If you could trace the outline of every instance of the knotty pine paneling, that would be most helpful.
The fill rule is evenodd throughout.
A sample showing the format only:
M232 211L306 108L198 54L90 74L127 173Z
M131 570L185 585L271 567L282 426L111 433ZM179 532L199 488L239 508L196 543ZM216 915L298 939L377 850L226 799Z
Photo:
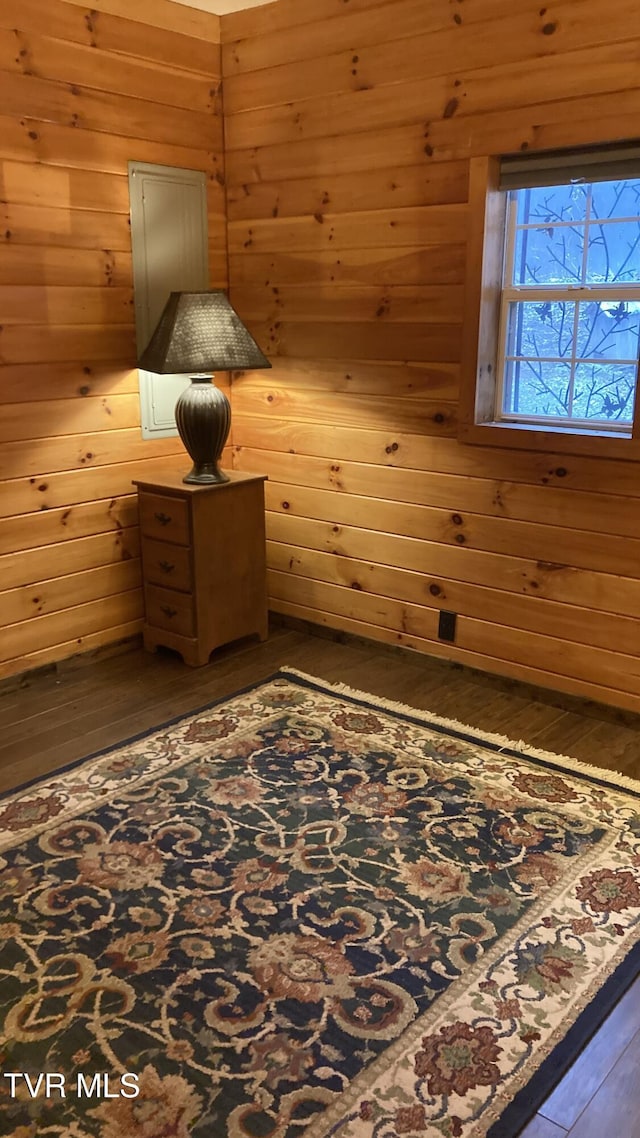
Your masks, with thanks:
M0 500L0 678L129 636L142 626L137 502L132 478L188 467L180 440L145 441L141 438L135 350L127 162L137 160L203 170L207 174L212 287L227 287L226 213L221 102L220 19L162 0L98 0L90 9L71 0L4 0L0 6Z
M551 9L528 0L429 0L280 0L221 19L231 296L274 363L273 371L237 376L233 383L235 466L265 471L271 606L282 613L640 711L640 531L637 524L638 468L628 463L578 456L460 445L456 438L458 383L464 327L461 303L467 230L469 160L472 156L637 138L640 86L637 0L562 0ZM456 644L438 640L438 613L443 608L459 612Z

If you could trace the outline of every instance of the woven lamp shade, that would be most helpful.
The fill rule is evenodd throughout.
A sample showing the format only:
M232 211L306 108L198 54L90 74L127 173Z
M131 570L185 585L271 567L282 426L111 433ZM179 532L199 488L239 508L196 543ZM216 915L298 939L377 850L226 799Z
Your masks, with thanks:
M159 374L192 374L191 384L180 396L176 405L176 421L180 436L193 461L193 468L183 481L190 483L211 483L229 481L218 465L230 429L231 411L227 398L211 381L211 372L271 368L270 364L237 315L223 291L210 290L205 292L175 292L171 294L149 343L137 362L142 369Z
M223 291L210 290L205 292L172 292L149 343L139 360L139 367L161 374L198 373L243 369L270 368L270 364L239 318Z

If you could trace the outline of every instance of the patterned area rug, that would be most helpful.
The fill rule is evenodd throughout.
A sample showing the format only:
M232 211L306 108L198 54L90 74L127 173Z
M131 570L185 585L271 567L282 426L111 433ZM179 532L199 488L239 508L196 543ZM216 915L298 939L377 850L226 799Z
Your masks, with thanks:
M285 670L262 684L36 784L0 802L0 1060L0 1132L13 1138L294 1138L472 1138L513 1136L638 970L640 931L640 785L517 745Z

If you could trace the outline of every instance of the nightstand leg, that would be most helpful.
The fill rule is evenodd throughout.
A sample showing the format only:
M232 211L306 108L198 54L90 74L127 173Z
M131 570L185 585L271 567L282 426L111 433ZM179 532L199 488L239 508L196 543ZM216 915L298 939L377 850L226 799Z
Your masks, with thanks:
M180 648L179 650L185 664L191 667L203 667L209 663L211 653L197 648Z

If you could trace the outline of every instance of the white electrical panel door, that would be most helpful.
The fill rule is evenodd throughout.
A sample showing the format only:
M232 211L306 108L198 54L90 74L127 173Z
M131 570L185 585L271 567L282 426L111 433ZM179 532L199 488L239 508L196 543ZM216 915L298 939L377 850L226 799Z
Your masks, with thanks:
M200 291L208 288L208 248L206 175L202 172L135 162L129 162L129 177L135 311L138 355L144 350L156 326L171 291ZM157 375L140 369L141 424L143 438L166 437L177 434L174 409L178 397L191 380L185 375Z

